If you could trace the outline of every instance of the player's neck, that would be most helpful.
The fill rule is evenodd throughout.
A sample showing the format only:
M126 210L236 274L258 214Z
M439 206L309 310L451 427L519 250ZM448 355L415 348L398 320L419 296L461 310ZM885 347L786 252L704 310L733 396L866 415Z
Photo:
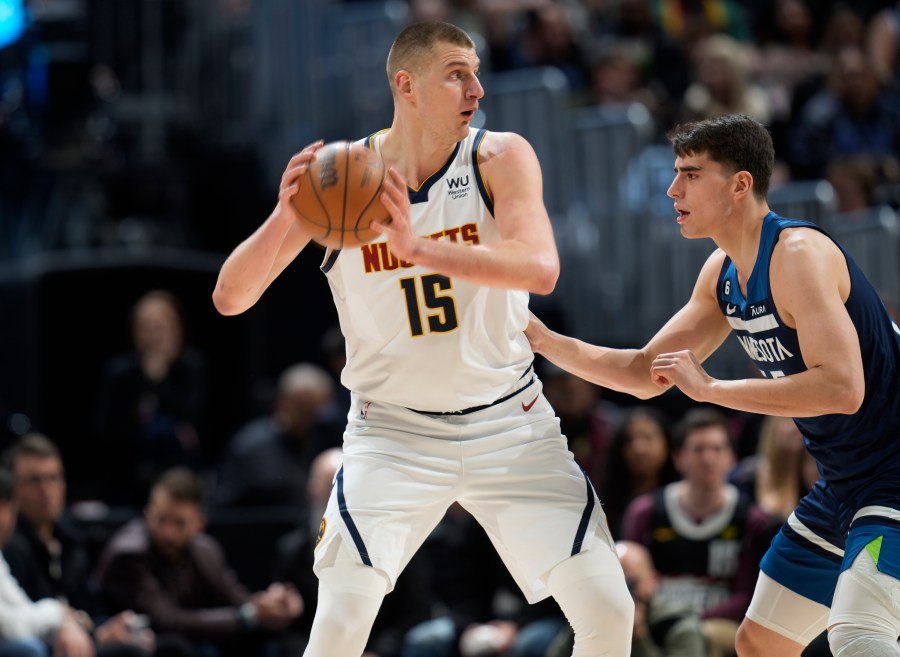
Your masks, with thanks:
M454 152L458 142L439 138L434 134L422 129L408 127L395 121L390 130L382 137L380 145L382 156L387 164L395 169L406 179L408 186L415 189L444 165Z
M763 221L769 210L767 203L753 203L739 212L735 218L732 225L723 230L721 234L715 237L714 241L731 259L736 267L743 292L746 293L745 286L757 259L762 230Z

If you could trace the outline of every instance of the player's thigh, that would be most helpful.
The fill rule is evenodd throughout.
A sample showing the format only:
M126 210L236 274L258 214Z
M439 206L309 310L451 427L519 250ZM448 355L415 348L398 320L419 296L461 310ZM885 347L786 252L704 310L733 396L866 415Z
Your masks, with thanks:
M821 480L801 501L773 539L760 564L760 575L748 615L760 624L776 630L783 629L795 640L808 642L826 628L812 626L819 624L819 616L830 607L844 556L844 537L838 526L838 505L833 493ZM781 617L779 612L794 608L802 613L795 623Z
M335 548L333 543L338 536L354 555L357 562L383 571L393 583L421 544L443 516L454 497L459 478L459 456L448 441L421 439L418 445L413 444L414 436L380 430L378 434L354 441L345 441L343 463L335 478L316 549L316 571L329 565L334 560Z
M796 592L769 577L765 572L760 572L754 594L746 614L746 618L758 625L802 646L806 645L826 628L829 611L829 607ZM741 629L745 632L756 630L752 625Z
M546 595L544 587L538 584L554 566L573 555L599 547L614 552L601 507L590 482L575 462L558 430L543 432L532 428L528 438L517 438L514 432L486 439L491 444L466 443L465 448L469 451L464 460L466 485L460 502L483 526L509 569L530 599L529 587L534 595Z
M738 630L735 641L738 657L768 657L772 655L783 657L799 657L805 646L826 629L829 609L825 601L830 601L839 566L829 559L786 539L781 531L764 557L754 593L744 619Z
M844 568L838 581L829 618L829 627L839 623L848 623L870 627L895 636L900 635L900 527L888 524L874 524L860 526L854 525L849 532Z
M794 518L778 533L761 561L758 581L746 615L755 624L743 629L744 634L754 631L759 625L804 647L826 628L829 610L840 570L842 550L809 533Z
M759 624L749 618L745 617L738 629L735 641L735 646L738 657L769 657L777 655L779 657L800 657L804 649L804 645L786 637L782 634L765 626Z

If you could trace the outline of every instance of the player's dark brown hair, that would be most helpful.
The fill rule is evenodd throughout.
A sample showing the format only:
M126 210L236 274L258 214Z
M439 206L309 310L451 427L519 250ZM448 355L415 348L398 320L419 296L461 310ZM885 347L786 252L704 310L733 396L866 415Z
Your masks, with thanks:
M413 70L422 58L430 54L435 44L446 43L475 50L475 44L465 31L454 25L439 21L425 21L410 25L401 31L394 41L388 56L386 69L389 82L393 91L393 80L396 73L401 70Z
M767 128L756 120L744 115L728 115L705 120L678 125L666 134L672 144L676 156L705 155L734 172L747 171L752 176L754 195L759 199L765 199L768 192L775 159L773 141Z

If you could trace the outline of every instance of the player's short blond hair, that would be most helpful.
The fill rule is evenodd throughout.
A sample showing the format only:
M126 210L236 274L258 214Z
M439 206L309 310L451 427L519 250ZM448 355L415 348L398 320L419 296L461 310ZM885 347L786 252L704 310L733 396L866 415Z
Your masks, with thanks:
M392 90L394 77L398 71L403 70L415 71L428 56L432 54L434 46L439 43L445 43L475 50L475 44L466 32L457 26L442 21L427 21L412 24L401 31L394 41L387 59L386 71Z

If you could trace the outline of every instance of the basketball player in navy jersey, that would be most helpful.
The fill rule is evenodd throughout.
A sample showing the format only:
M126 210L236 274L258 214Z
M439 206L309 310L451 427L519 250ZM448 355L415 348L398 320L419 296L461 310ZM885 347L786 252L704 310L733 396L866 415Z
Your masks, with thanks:
M775 156L766 127L745 116L728 116L680 126L669 134L675 150L675 177L669 189L682 233L687 238L711 237L719 248L707 259L688 303L641 349L623 350L595 346L551 332L534 317L526 332L534 349L559 366L598 384L647 399L675 385L692 399L747 412L794 417L822 476L783 526L762 561L756 590L735 642L740 656L799 656L805 644L827 627L834 657L897 657L900 623L900 331L853 259L815 224L782 218L769 210L766 197ZM721 345L732 331L764 377L744 380L715 380L700 365Z
M391 167L382 198L392 218L375 242L340 251L326 250L322 266L332 290L348 352L341 382L353 392L343 447L343 457L321 525L314 560L321 590L306 655L317 657L359 657L384 595L392 589L398 575L452 503L459 501L482 525L530 602L553 595L575 630L575 657L627 656L634 609L601 507L589 482L576 464L532 368L533 354L523 332L528 322L528 292L550 293L560 270L552 229L543 203L540 165L530 145L517 134L480 131L470 125L484 91L478 79L479 61L472 41L463 31L447 23L427 22L409 26L395 39L386 66L396 108L392 126L363 140ZM213 297L216 308L226 316L246 311L309 242L290 203L319 143L294 156L284 171L277 206L260 227L233 251L222 266Z

